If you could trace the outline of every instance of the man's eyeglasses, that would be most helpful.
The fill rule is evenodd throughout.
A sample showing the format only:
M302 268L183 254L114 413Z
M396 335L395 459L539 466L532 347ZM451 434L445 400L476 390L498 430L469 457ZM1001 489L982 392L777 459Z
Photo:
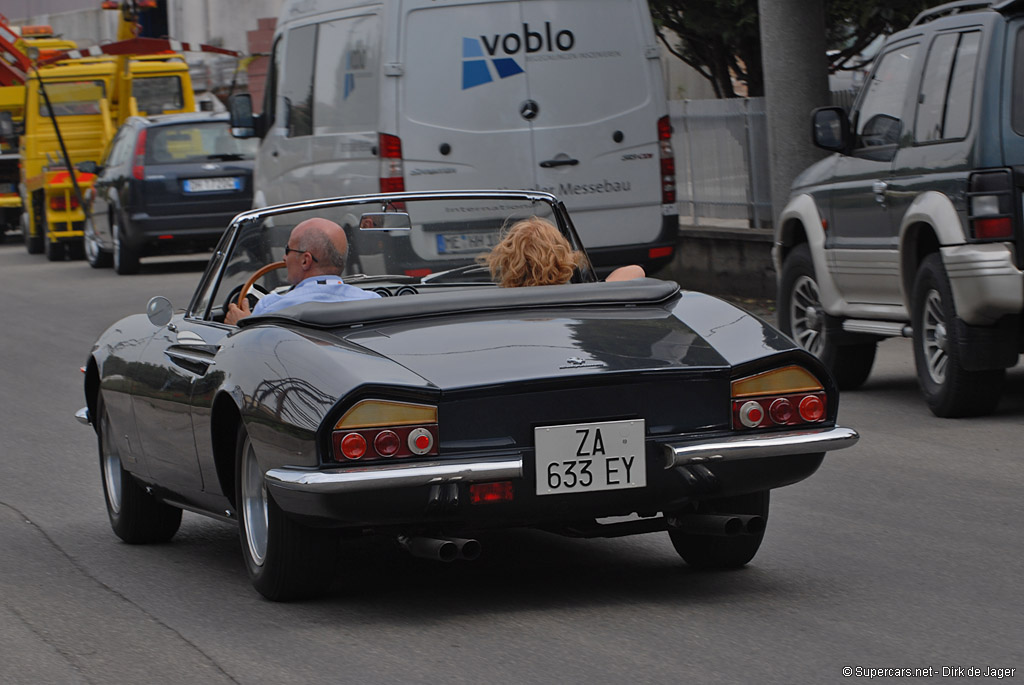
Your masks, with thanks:
M309 253L312 260L317 264L319 260L307 250L302 250L296 249L286 245L284 252L285 256L292 252L301 253Z

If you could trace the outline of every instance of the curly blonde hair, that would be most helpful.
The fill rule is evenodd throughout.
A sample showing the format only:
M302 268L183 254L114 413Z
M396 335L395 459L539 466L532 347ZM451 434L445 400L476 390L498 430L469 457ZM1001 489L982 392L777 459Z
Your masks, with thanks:
M516 287L561 284L569 282L575 269L582 259L581 253L573 250L567 240L552 223L539 217L534 216L517 222L510 227L502 239L482 260L488 266L495 281L503 287Z

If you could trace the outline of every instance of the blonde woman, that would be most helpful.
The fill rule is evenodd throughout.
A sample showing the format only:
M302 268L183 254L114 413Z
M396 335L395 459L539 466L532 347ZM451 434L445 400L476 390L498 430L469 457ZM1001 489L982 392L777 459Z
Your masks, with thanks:
M535 216L517 222L511 226L505 236L483 259L496 282L503 287L518 287L562 284L570 282L574 270L582 260L582 253L573 250L566 239L553 224L544 219ZM607 281L629 280L646 276L644 270L639 265L629 265L615 270L608 276Z

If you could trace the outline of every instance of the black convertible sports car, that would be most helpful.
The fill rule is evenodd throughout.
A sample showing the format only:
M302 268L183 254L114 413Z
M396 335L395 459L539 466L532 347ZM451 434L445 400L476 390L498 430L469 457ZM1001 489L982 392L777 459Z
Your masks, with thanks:
M600 283L585 258L568 285L498 288L476 257L494 244L502 228L522 217L541 216L555 223L574 247L583 250L564 205L548 193L478 191L391 194L322 200L246 212L232 221L185 310L174 313L166 298L151 299L147 312L117 321L95 344L85 368L86 407L77 416L97 432L106 505L114 532L127 543L165 542L175 534L184 508L237 524L251 581L269 599L285 599L322 592L333 576L330 564L342 533L392 535L413 554L447 560L479 556L481 530L532 526L572 536L615 536L665 531L686 563L705 568L736 567L751 561L761 543L769 507L769 490L800 481L817 470L826 451L854 445L858 434L836 424L839 394L823 365L765 322L723 301L655 279ZM228 303L288 288L278 264L293 226L313 216L331 218L346 229L351 247L345 282L380 293L380 299L298 305L231 326L223 322Z

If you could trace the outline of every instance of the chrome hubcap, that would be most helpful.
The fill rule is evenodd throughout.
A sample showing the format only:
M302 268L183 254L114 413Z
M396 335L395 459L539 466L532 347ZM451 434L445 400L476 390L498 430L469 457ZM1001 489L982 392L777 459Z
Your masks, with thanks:
M242 502L245 536L251 558L257 566L262 566L266 557L268 528L267 493L262 474L250 443L247 441L244 451L241 478Z
M815 281L807 276L801 276L795 281L789 307L790 320L793 338L799 345L813 354L820 356L823 350L825 342L824 317L821 307L818 287Z
M104 413L101 429L101 460L106 493L108 504L112 512L116 514L120 512L122 497L121 461L110 436L110 425L109 420Z
M949 360L948 353L948 337L941 296L936 290L930 290L925 299L922 322L923 334L923 352L927 370L933 382L940 385L944 383Z

